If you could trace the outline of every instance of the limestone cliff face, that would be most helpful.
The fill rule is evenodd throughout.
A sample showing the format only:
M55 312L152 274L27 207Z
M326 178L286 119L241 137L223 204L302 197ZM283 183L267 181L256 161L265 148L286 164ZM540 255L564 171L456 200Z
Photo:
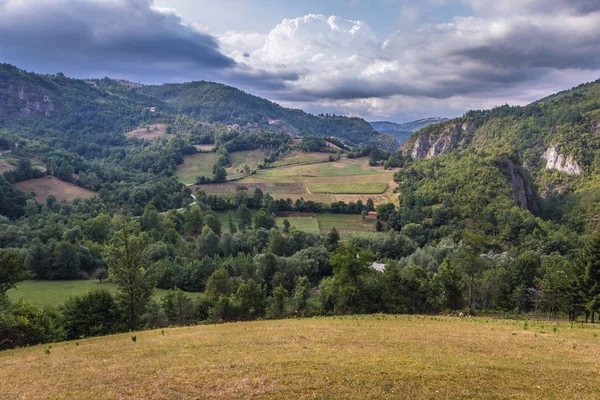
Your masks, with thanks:
M546 168L558 170L566 173L570 175L580 175L583 171L579 164L574 160L572 156L565 157L563 154L561 154L556 146L550 146L546 151L543 156L546 161Z
M471 124L452 124L444 129L440 134L433 132L420 135L416 140L412 149L407 149L406 152L416 159L421 159L425 158L430 159L447 153L454 149L461 149L465 147L467 142L463 135L464 132L473 132L475 127Z
M7 110L3 109L0 110L0 119L6 114L12 114L21 117L27 117L36 114L42 114L49 117L55 110L55 106L51 98L48 94L41 93L37 93L33 91L29 91L22 87L16 87L13 85L9 85L0 95L4 95L12 105Z

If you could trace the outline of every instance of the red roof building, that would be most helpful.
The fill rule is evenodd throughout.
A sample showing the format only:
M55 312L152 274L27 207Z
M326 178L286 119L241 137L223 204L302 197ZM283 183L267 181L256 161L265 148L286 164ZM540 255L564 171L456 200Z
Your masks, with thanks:
M370 219L378 219L378 213L374 211L370 211L369 213L368 211L367 218Z

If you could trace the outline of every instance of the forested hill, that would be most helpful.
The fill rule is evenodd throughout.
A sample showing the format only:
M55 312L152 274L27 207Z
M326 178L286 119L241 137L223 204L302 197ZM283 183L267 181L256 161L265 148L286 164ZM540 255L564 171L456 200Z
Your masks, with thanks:
M402 146L403 151L416 159L424 159L418 164L425 168L442 163L448 168L463 167L455 169L458 174L468 174L467 159L488 160L504 167L499 170L515 188L515 195L521 204L526 205L534 212L540 212L545 216L580 228L584 226L596 226L600 210L597 201L600 191L599 175L600 158L600 79L556 94L524 106L513 107L506 105L487 110L468 111L463 117L426 127L412 135ZM537 204L543 205L539 211Z
M13 132L28 136L33 133L58 140L62 146L79 153L81 149L71 148L76 142L78 146L97 146L121 144L124 139L122 134L143 124L159 121L181 115L203 122L234 124L244 127L283 132L298 135L336 136L354 145L360 144L375 145L390 150L397 148L398 144L392 137L377 132L363 119L338 116L315 116L299 110L287 109L269 101L243 92L235 88L220 84L207 82L195 82L184 84L168 84L160 86L146 86L109 78L84 80L68 78L62 74L44 75L24 71L8 64L0 64L0 128L8 128Z
M312 115L298 109L288 109L270 101L244 92L236 88L221 84L210 82L201 81L181 84L166 84L158 86L147 86L140 88L139 92L158 99L166 104L170 112L186 115L199 121L232 124L243 126L254 126L271 130L277 130L300 135L334 136L348 141L352 144L373 144L389 150L394 150L398 144L395 139L387 135L378 133L364 120L360 118L351 118L333 115Z

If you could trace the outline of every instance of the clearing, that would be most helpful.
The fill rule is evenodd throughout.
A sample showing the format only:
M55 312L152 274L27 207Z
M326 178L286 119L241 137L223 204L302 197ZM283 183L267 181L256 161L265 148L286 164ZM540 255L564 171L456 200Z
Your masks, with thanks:
M156 123L154 124L150 124L146 127L141 127L134 130L130 132L126 133L126 136L140 139L145 139L151 141L153 141L161 137L166 134L166 124L162 123Z
M600 399L600 388L598 384L600 349L599 326L530 320L525 330L523 321L497 319L379 315L230 323L136 332L137 342L133 343L128 333L55 344L46 355L47 344L0 352L0 377L3 398L54 399L90 398L169 399L180 398L327 399L332 398L359 399L372 398L439 399L524 398L528 399L571 398Z
M79 296L87 293L92 289L103 289L114 293L118 292L116 284L106 282L102 283L96 280L49 281L33 280L18 283L16 289L10 289L7 293L8 297L14 302L23 298L42 307L49 306L57 306L62 304L72 296ZM154 297L157 301L169 292L163 289L156 289ZM193 296L199 296L202 294L196 293L188 293Z
M54 195L59 202L64 200L70 203L75 199L80 198L91 198L95 196L96 192L90 190L69 182L63 181L53 176L49 175L41 178L26 180L15 184L18 188L27 193L35 193L35 199L41 203L45 202L48 195Z
M196 154L184 156L184 163L177 166L176 173L182 183L187 184L191 184L195 182L197 177L201 175L208 176L212 176L212 166L216 161L217 157L216 153L199 153ZM264 150L248 150L238 152L230 153L230 159L232 166L227 169L228 175L233 175L243 171L243 165L248 164L251 169L256 169L258 164L268 155L268 151Z

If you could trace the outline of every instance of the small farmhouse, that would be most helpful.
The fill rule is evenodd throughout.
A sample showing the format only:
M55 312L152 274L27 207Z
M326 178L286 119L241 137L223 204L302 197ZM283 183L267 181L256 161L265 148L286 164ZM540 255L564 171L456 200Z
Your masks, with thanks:
M378 213L374 211L370 211L369 213L368 211L367 217L368 219L372 219L374 220L378 219Z

